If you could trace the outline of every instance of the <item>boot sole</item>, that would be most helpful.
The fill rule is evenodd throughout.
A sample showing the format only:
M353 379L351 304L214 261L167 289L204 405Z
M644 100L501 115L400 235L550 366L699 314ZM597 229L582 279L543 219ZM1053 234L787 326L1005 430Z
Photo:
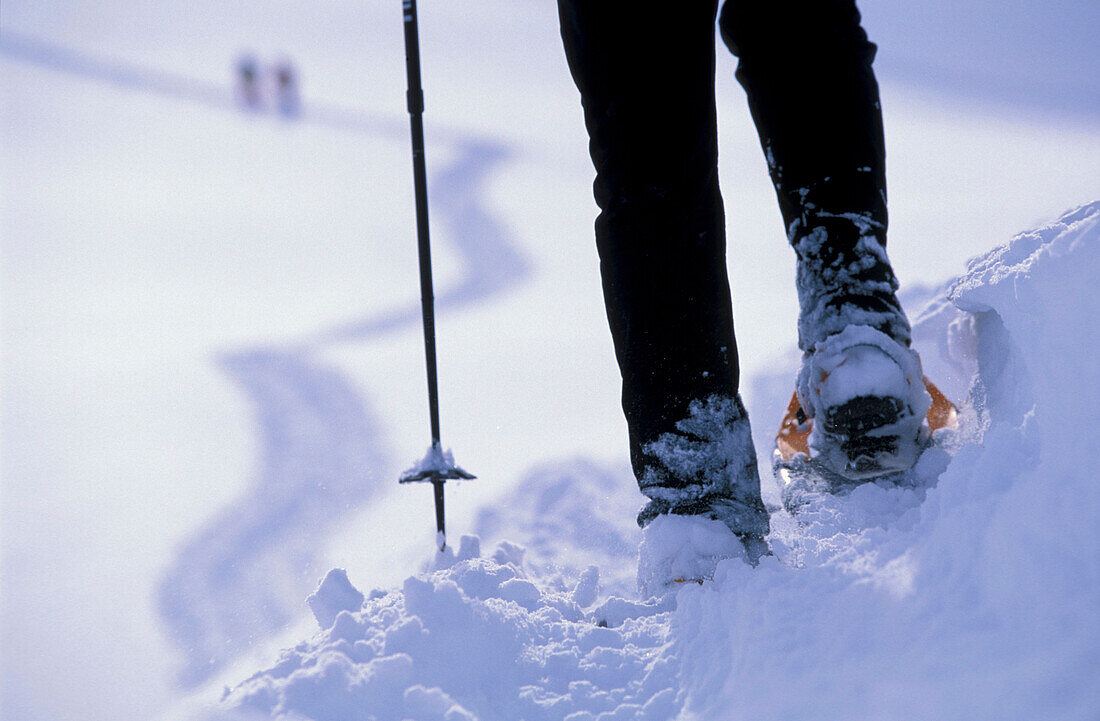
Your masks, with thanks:
M840 476L853 480L871 478L907 469L911 464L913 453L902 453L903 446L919 447L919 437L902 439L897 433L890 433L887 429L897 428L910 413L903 400L893 397L861 396L852 399L837 407L828 409L821 427L826 436L832 439L845 460L843 468L833 468Z

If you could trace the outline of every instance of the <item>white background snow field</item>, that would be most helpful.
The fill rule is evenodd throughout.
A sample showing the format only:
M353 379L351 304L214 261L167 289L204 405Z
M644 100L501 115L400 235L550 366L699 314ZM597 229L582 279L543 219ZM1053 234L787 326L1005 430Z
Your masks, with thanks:
M779 512L772 540L778 555L755 570L724 563L713 583L648 606L634 592L638 494L628 471L618 377L605 320L592 229L591 168L578 98L561 53L554 2L420 3L443 441L479 480L447 487L448 521L457 554L418 576L435 539L429 488L397 486L397 474L423 456L428 440L400 2L151 3L8 0L0 6L0 713L5 721L192 719L253 714L322 719L998 719L1094 719L1100 716L1096 482L1075 460L1097 422L1097 206L1052 225L1064 212L1100 198L1099 6L1092 0L861 2L876 59L886 123L891 224L890 249L929 372L961 407L970 425L927 462L921 490L866 488L798 522ZM718 48L721 169L743 386L766 479L771 436L792 390L796 315L793 260L731 57ZM241 106L235 87L236 63L249 52L266 68L286 58L298 71L301 105L297 115Z

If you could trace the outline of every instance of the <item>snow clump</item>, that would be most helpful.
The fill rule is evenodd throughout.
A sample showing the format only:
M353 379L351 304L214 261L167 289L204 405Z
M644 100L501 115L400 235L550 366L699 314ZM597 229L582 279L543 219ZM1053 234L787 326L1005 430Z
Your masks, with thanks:
M228 694L223 705L242 713L252 711L268 717L307 718L322 721L403 721L471 721L475 719L507 719L591 721L598 717L661 721L678 713L676 665L668 650L669 604L612 603L608 613L594 603L599 572L591 566L569 592L558 592L529 576L515 560L523 551L511 543L497 552L494 559L439 553L435 570L406 580L401 590L371 592L358 609L340 609L331 625L314 638L284 652L273 668L255 675ZM346 601L355 597L342 574L335 581L330 573L312 598ZM470 553L480 545L470 536L461 544ZM325 627L332 605L323 604L327 614L318 621Z

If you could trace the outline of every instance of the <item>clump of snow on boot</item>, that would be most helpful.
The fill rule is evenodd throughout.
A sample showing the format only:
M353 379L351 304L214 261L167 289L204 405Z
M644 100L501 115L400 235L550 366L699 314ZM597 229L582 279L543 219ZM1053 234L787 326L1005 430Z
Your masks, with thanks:
M930 401L922 383L922 369L917 355L879 331L866 326L849 326L845 330L826 339L817 345L800 372L798 383L800 400L811 418L822 414L825 410L861 395L872 395L907 399L915 414L921 416L927 411Z
M679 584L711 580L719 562L728 559L739 559L744 562L749 563L743 543L723 521L700 516L662 515L654 519L645 529L639 552L638 571L638 586L642 597L657 596L677 591Z

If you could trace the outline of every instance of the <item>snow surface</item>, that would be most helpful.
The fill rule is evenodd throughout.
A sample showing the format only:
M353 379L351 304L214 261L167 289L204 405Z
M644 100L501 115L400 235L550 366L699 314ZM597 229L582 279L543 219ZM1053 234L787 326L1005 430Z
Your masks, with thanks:
M359 588L399 588L434 538L430 488L398 487L399 471L421 456L427 439L400 3L333 0L323 3L198 0L187 5L111 0L89 4L7 0L0 5L0 445L0 718L21 721L195 718L194 710L310 634L316 624L304 600L329 568L341 567ZM592 240L591 165L576 91L565 66L552 2L488 0L481 3L421 3L421 26L444 440L479 481L448 486L448 526L455 537L473 530L491 552L503 538L523 539L527 574L561 574L567 587L597 564L601 595L629 598L634 584L638 496L625 465L626 436ZM1100 98L1094 91L1100 5L1092 1L929 0L918 4L867 0L860 3L877 55L889 147L891 254L912 311L971 257L1069 206L1093 199L1100 181ZM796 315L792 257L732 58L720 53L717 71L724 198L745 396L758 448L765 449L791 392ZM299 69L302 114L295 120L240 110L233 103L233 66L244 51L266 63L287 56ZM963 398L975 368L974 320L940 297L917 343L943 350L924 366L951 398Z
M649 599L593 593L598 574L595 565L570 578L525 565L520 547L507 542L485 559L474 536L465 538L458 554L439 554L430 570L407 579L401 589L375 589L359 607L347 608L355 593L341 572L330 573L313 597L322 631L226 694L222 708L280 718L452 721L475 719L807 719L1094 719L1100 707L1100 689L1095 682L1100 627L1097 623L1100 489L1081 468L1079 449L1089 447L1100 390L1097 364L1078 347L1097 347L1095 275L1100 267L1100 201L1074 210L974 261L947 293L955 309L949 322L939 301L915 326L934 326L957 351L959 328L969 328L976 367L959 432L920 459L923 487L903 488L866 484L844 497L825 497L796 519L775 510L774 555L753 569L737 557L719 562L712 582L685 585L673 596ZM575 523L578 509L547 502L531 507L537 514ZM594 498L603 484L582 491L584 469L559 477L562 488ZM616 536L616 525L595 512L589 525ZM581 543L574 550L580 556L603 549ZM544 480L535 492L543 496L556 490Z

